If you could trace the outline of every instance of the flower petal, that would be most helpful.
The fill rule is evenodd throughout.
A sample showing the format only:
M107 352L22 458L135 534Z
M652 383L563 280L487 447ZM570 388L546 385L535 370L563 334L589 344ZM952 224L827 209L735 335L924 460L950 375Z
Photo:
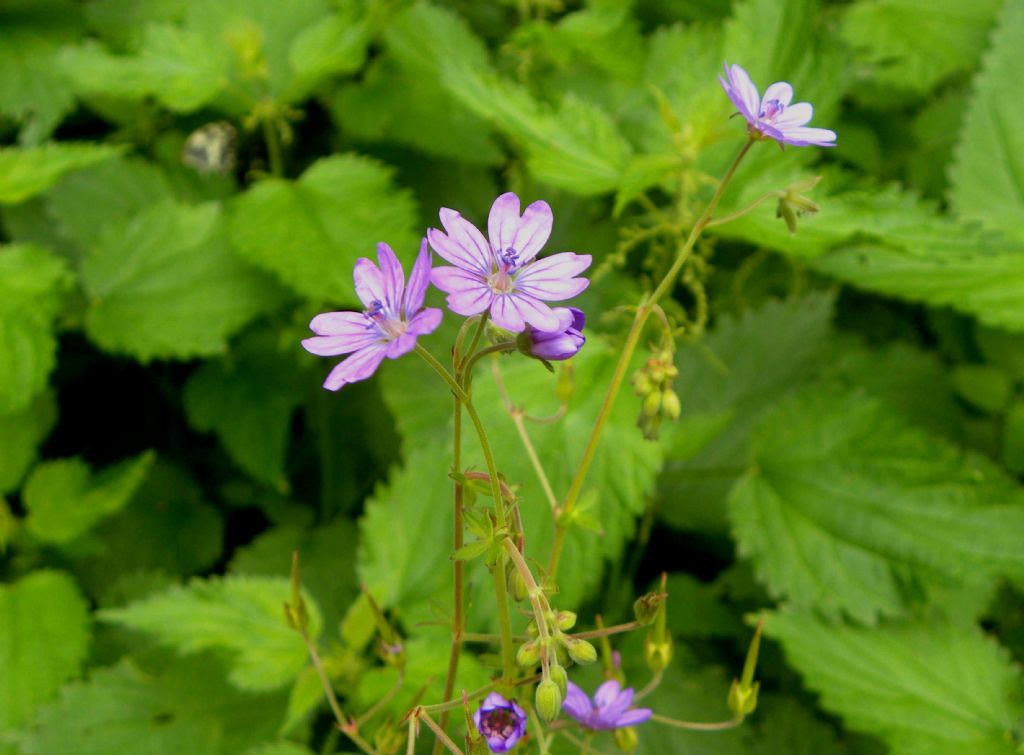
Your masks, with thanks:
M781 130L785 131L790 128L802 126L809 122L813 115L813 106L809 103L796 103L784 110L782 114L775 119L774 125Z
M492 205L488 220L488 235L491 248L498 254L514 245L517 230L520 223L520 200L514 192L507 192L498 197Z
M586 721L591 715L593 708L589 698L583 690L573 683L568 681L566 695L563 704L563 709L573 718L582 723Z
M592 261L591 255L580 255L567 252L554 255L532 263L523 269L515 279L516 289L531 296L544 300L557 301L572 298L584 290L590 284L587 279L572 277L588 268Z
M796 127L792 128L787 128L783 133L782 142L796 146L807 146L811 145L829 147L835 146L836 134L834 131L828 129L808 127Z
M355 352L332 370L324 383L324 387L334 392L346 384L364 380L372 376L383 359L387 350L387 344L379 343L367 347Z
M405 285L404 272L402 266L394 252L386 242L379 242L377 248L378 258L384 281L385 297L382 301L388 313L398 314L401 305Z
M599 709L604 708L612 704L619 695L621 690L621 684L616 680L612 679L605 682L599 686L594 695L594 703Z
M764 111L767 104L772 100L776 100L785 106L789 106L793 96L793 90L791 85L787 82L777 82L772 84L766 89L760 104L759 113Z
M636 725L645 722L651 718L653 714L653 710L646 708L637 708L626 712L619 716L615 724L615 728L619 728Z
M455 267L444 266L433 268L430 275L432 283L439 289L447 293L453 293L477 289L481 287L488 288L485 280L478 273Z
M490 307L491 320L499 327L514 333L522 332L525 328L525 321L522 314L519 310L515 296L511 294L503 294L494 297Z
M525 322L541 331L550 332L558 328L559 322L558 317L549 306L538 299L521 293L514 293L505 296L512 299L514 305Z
M404 293L404 300L402 304L402 313L406 319L410 319L422 308L426 292L430 282L432 263L432 256L429 249L427 239L423 237L417 258L410 273L409 280Z
M548 241L551 233L553 222L553 215L550 207L547 202L540 200L528 205L519 222L512 245L518 254L518 264L523 264L533 259Z
M454 239L437 229L430 228L426 231L430 246L445 260L451 264L468 271L473 271L479 274L487 274L481 266L479 259L475 252L466 249Z
M479 314L491 307L494 299L494 293L485 285L481 284L478 288L452 292L447 298L448 307L455 313L465 316L470 316Z
M492 258L490 245L478 229L456 211L446 208L442 208L439 213L442 224L449 238L459 246L464 252L466 257L473 262L474 268L486 272L490 270Z
M417 341L417 334L406 332L392 341L388 346L386 354L387 358L392 359L396 359L412 350L415 346Z
M432 332L440 325L442 318L442 310L435 308L427 308L416 314L409 323L407 333L411 333L417 335L426 335Z
M726 70L730 86L733 93L730 98L748 120L755 120L757 116L760 100L758 91L746 71L737 64L730 66L726 64Z
M340 312L331 312L319 314L313 318L309 327L316 335L326 336L358 335L367 332L370 322L362 312L356 312L344 311Z
M365 307L369 310L377 302L384 304L387 294L384 276L375 264L367 258L359 258L354 266L353 275L356 293Z
M318 336L305 339L301 342L304 349L317 356L336 356L351 353L383 341L380 333L375 328L371 330L364 329L362 333L331 336Z

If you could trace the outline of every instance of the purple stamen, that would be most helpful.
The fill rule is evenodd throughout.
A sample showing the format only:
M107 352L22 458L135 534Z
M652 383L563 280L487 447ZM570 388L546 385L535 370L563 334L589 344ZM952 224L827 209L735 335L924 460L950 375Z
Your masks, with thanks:
M785 105L775 98L765 103L765 108L759 113L759 117L769 120L773 120L784 111Z

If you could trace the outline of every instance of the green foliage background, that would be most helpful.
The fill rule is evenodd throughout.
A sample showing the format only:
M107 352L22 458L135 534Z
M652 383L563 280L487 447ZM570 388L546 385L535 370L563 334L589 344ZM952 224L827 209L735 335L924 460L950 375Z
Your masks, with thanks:
M583 298L591 337L576 362L576 390L564 421L533 430L556 491L565 491L629 323L616 306L633 303L667 267L667 250L655 243L621 251L645 220L645 202L677 206L683 224L693 221L744 135L717 81L723 60L742 64L762 87L783 78L816 107L814 123L839 132L836 150L755 148L724 199L722 215L806 176L824 176L812 196L822 209L791 235L769 204L711 232L698 249L710 307L706 330L686 335L677 355L683 417L654 443L640 437L635 397L620 397L586 487L602 532L571 531L557 603L612 622L629 618L632 599L667 570L676 657L650 704L674 718L720 721L757 612L766 616L761 707L741 729L714 735L642 726L638 753L990 754L1016 752L1024 739L1024 486L1024 76L1024 4L1018 0L634 0L462 2L383 0L7 0L0 8L0 753L293 754L342 751L302 642L280 616L292 550L300 551L313 630L347 711L364 712L394 684L396 672L375 658L365 583L406 637L409 668L402 690L368 728L386 733L421 689L427 702L439 698L448 654L450 409L446 389L412 359L386 364L376 379L330 395L319 387L329 365L298 347L314 313L354 306L351 265L385 239L408 264L441 205L481 222L502 190L551 202L556 218L550 249L594 254L594 283ZM489 374L479 376L475 393L504 473L519 484L529 550L544 555L553 533L547 506ZM206 174L182 162L188 134L220 121L236 128L234 165ZM535 415L556 410L555 379L535 363L509 360L502 373L513 397ZM495 621L483 573L473 572L470 630L490 631ZM486 683L494 658L466 654L459 687ZM647 683L637 637L621 643L631 684ZM451 317L425 345L444 355L453 331ZM681 287L668 312L677 317L698 303Z

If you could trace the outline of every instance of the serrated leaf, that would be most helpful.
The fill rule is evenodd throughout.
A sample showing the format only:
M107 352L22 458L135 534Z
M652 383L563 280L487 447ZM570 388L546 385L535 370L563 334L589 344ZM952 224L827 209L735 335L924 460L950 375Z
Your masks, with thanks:
M215 650L227 657L230 667L229 680L243 690L271 690L292 682L309 661L307 649L300 635L286 624L281 605L290 595L289 578L230 576L220 579L194 580L184 587L175 586L165 592L121 608L102 611L99 616L104 620L150 633L185 655L205 650ZM319 634L321 624L319 608L307 593L304 597L309 613L309 633L313 638Z
M38 446L49 433L56 421L57 415L56 403L52 392L44 392L35 398L28 407L18 412L7 414L0 414L0 494L10 491L17 488L23 476L36 458Z
M39 704L53 697L64 682L78 674L88 652L90 629L88 607L73 579L63 572L39 570L9 585L0 586L0 655L4 672L0 676L0 730L16 728L25 723Z
M66 263L45 249L32 245L17 244L0 247L0 361L5 367L0 373L0 414L11 414L25 410L46 385L49 375L55 364L56 340L54 321L60 310L64 294L70 286L71 278Z
M957 0L863 0L848 7L842 21L841 33L845 42L857 52L858 63L869 65L873 82L922 96L952 74L971 68L985 46L988 31L1001 5L1001 0L980 0L965 4Z
M25 526L41 542L58 545L67 544L89 531L95 523L121 510L128 502L144 479L155 458L151 451L108 468L94 475L88 465L78 457L46 462L36 467L26 482L22 494L23 503L28 512Z
M936 582L984 586L1002 574L1018 582L1024 579L1024 555L1018 546L1024 534L1024 492L989 461L963 452L912 427L878 401L859 394L822 388L800 393L781 404L761 421L752 441L752 468L731 493L729 512L740 553L754 562L755 570L774 595L832 614L844 612L868 622L878 614L901 614L913 597L905 592L905 584Z
M59 700L39 711L31 727L22 738L22 747L26 755L44 755L66 751L72 741L76 755L106 755L131 752L135 755L167 755L172 752L193 755L233 755L261 742L273 739L280 720L284 701L277 695L243 693L225 683L223 669L208 658L183 659L158 675L144 673L128 660L114 667L94 670L88 680L65 687Z
M275 288L262 276L239 260L230 251L220 208L214 203L193 206L164 202L149 206L126 223L106 224L96 244L91 247L82 267L82 279L90 301L86 317L86 329L91 339L106 350L129 354L144 362L157 358L187 358L223 352L227 338L256 315L273 307L279 299Z
M378 242L387 241L401 258L411 259L417 242L415 209L410 195L393 184L391 169L371 159L352 154L324 158L316 162L296 181L267 179L237 198L231 207L230 228L232 244L240 254L254 264L274 273L295 290L312 299L330 301L352 299L352 266L359 257L373 256Z
M952 184L950 198L955 209L964 217L974 219L1024 238L1021 218L1024 213L1024 128L1015 114L1014 105L1024 94L1024 86L1019 75L1019 54L1024 41L1024 6L1012 1L1006 2L981 72L976 79L974 94L968 106L966 118L950 173Z
M371 31L369 19L357 17L357 4L353 2L343 3L339 14L327 16L307 28L294 40L289 51L289 62L296 79L292 86L296 98L300 97L302 92L310 92L323 81L334 75L354 72L362 66L366 58L368 45L371 40Z
M1020 694L1022 678L1005 651L975 628L958 628L934 622L886 626L869 629L829 624L804 613L786 612L766 616L765 635L781 642L788 658L812 689L819 691L824 707L843 718L849 727L881 736L896 752L907 755L1010 755L1016 749L1011 736L1024 712Z
M225 357L207 362L191 376L185 387L184 404L189 423L200 430L215 432L234 461L251 476L282 491L288 488L284 465L293 412L303 399L306 384L293 345L286 352L274 335L263 331L245 339Z
M51 143L37 146L21 148L9 147L0 147L0 204L19 204L52 186L64 175L110 159L121 153L121 148L116 146L80 143Z

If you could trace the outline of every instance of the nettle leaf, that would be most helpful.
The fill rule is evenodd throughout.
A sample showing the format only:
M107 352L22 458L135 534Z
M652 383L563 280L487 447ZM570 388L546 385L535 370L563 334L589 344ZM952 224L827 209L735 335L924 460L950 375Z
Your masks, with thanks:
M741 555L752 559L756 572L775 596L833 614L844 612L868 622L878 614L901 614L917 581L985 586L1002 574L1019 583L1024 577L1024 555L1018 546L1024 534L1024 492L994 465L981 457L967 454L912 427L882 403L858 393L818 388L793 396L763 418L753 437L752 468L730 494L730 516Z
M246 338L225 357L204 363L190 378L185 387L184 404L189 423L200 430L215 432L234 461L251 476L282 491L288 488L284 465L293 412L302 401L308 382L299 366L294 343L288 343L284 349L277 337L267 330Z
M36 397L29 406L20 411L7 414L0 414L0 494L16 489L24 474L36 459L38 447L53 427L57 418L57 409L54 395L50 392L44 392Z
M937 622L862 628L831 624L803 613L783 612L766 616L765 634L781 642L790 663L802 674L808 686L820 693L823 707L840 716L850 728L879 736L896 752L908 755L1009 755L1017 750L1012 738L1024 713L1020 672L1001 647L974 627L956 627Z
M144 362L158 358L182 359L219 353L225 349L227 338L258 314L274 307L280 299L274 286L231 253L221 209L214 203L191 206L164 201L146 208L126 223L106 224L96 243L89 250L82 267L82 279L90 301L86 317L86 332L100 346L109 351L129 354Z
M308 663L307 649L299 633L286 624L281 605L290 598L289 578L238 576L194 580L184 587L174 586L167 591L121 608L104 610L99 615L103 620L150 633L183 654L190 654L205 650L215 650L227 657L230 666L229 680L243 690L272 690L292 682ZM319 610L310 595L305 594L309 618L309 633L313 638L319 634L321 623Z
M988 32L1002 4L1001 0L980 0L970 3L963 3L956 0L866 0L850 6L842 18L841 34L847 44L857 52L860 64L869 64L873 82L923 96L952 74L971 68L986 45Z
M122 149L116 146L82 143L51 143L32 147L0 147L0 204L18 204L44 191L55 183L65 174L88 167L112 158L121 153Z
M274 739L282 715L284 701L280 695L254 694L240 691L225 682L223 669L209 658L181 659L158 675L143 672L130 661L93 671L88 680L64 687L59 700L41 709L22 739L22 751L27 755L38 755L66 751L71 742L79 755L107 755L120 752L142 755L166 755L170 753L188 753L192 755L230 755L245 751L248 747Z
M47 250L33 245L16 244L0 247L0 362L5 366L0 373L0 414L10 414L27 409L35 396L42 391L55 364L56 340L54 321L60 310L64 294L71 284L71 277L65 263Z
M90 626L87 603L72 578L63 572L39 570L9 585L0 586L0 656L3 660L3 673L0 677L0 731L17 728L26 722L38 705L54 696L62 684L79 673L87 656L90 638Z
M22 494L23 504L27 510L26 527L40 542L58 545L67 544L89 531L95 523L121 510L128 502L143 481L155 458L151 451L108 468L94 475L83 460L77 457L46 462L36 467L26 482Z
M357 71L365 61L372 34L369 19L358 17L358 3L349 1L341 3L337 15L331 15L308 27L294 40L289 51L289 62L296 78L292 86L294 90L293 99L300 99L302 92L312 91L320 82L331 76Z
M976 79L975 91L967 110L966 121L955 153L956 157L950 172L952 183L950 198L955 209L964 217L979 220L992 227L1023 236L1021 218L1024 214L1024 127L1014 115L1013 103L1020 98L1019 56L1024 40L1024 7L1020 3L1006 2L989 52L985 57L982 71Z
M392 180L393 170L374 160L353 154L325 157L315 163L296 181L268 178L233 201L230 213L230 231L232 244L241 255L254 264L272 272L296 291L312 299L335 301L352 295L352 266L359 257L374 256L377 242L387 241L401 258L410 259L418 247L415 206L409 193L396 187Z

